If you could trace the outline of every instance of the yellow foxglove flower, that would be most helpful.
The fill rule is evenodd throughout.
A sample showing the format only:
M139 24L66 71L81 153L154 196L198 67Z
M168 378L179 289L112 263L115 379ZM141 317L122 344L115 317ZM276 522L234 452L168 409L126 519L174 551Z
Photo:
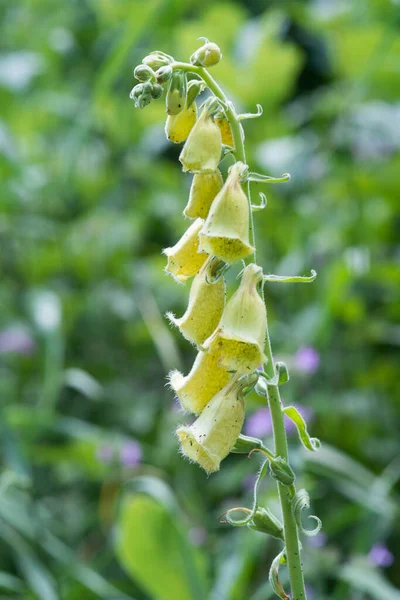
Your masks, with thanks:
M174 143L181 143L185 141L189 135L191 130L196 122L197 114L197 107L194 101L189 107L187 107L181 112L176 115L168 115L166 120L165 131L167 139Z
M187 376L183 376L179 371L171 371L169 378L171 387L177 395L183 408L195 414L200 414L204 408L214 395L220 391L229 381L230 375L227 370L218 364L218 355L210 351L206 352L200 351L197 356L191 370Z
M212 203L208 216L200 233L200 248L204 251L217 257L229 264L233 263L251 254L254 250L249 241L249 204L246 196L241 186L241 177L246 167L242 162L237 162L231 169L225 184Z
M200 172L211 172L217 170L220 159L222 146L221 133L212 116L209 115L207 108L204 108L192 129L180 155L179 159L183 167L183 171Z
M216 119L215 121L218 126L220 130L222 139L222 143L228 146L233 147L234 147L234 142L232 133L231 128L229 122L226 118L222 118L220 119Z
M262 280L263 276L261 267L251 263L244 270L239 288L227 303L217 329L203 346L210 351L213 355L217 355L220 367L241 373L249 373L266 361L264 350L267 322L267 318L265 304L256 287Z
M203 267L193 280L190 292L188 307L186 311L182 317L178 319L171 313L167 313L167 316L173 324L179 328L183 336L189 341L200 346L212 334L218 325L225 305L225 299L226 287L224 278L221 276L213 283L208 283L207 274L211 279L210 266L211 262L207 261Z
M196 173L193 178L188 203L184 210L184 215L190 218L195 218L199 217L205 219L209 212L209 210L214 199L223 186L223 178L218 168L216 171L208 173Z
M242 428L245 411L245 405L242 393L242 384L235 378L217 394L211 399L195 422L190 426L180 426L176 432L181 444L181 449L184 455L198 464L208 473L218 471L222 460L226 457L234 446Z
M196 219L177 243L174 247L164 249L163 253L167 256L168 260L165 272L172 274L177 281L184 282L189 278L195 276L208 258L207 254L199 252L199 232L204 222L200 219Z

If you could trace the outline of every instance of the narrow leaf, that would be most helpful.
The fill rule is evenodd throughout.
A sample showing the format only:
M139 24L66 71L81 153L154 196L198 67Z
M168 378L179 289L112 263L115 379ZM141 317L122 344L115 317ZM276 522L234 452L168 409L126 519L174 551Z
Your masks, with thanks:
M305 448L311 451L315 451L319 450L321 444L318 438L311 438L308 432L306 423L304 419L297 409L293 406L288 406L283 409L283 411L292 421L296 425L300 439Z
M285 560L284 557L285 549L276 556L272 562L271 567L269 573L269 580L272 588L276 595L283 600L290 600L290 597L286 593L279 579L279 569L281 564L284 564Z
M282 276L270 274L264 276L264 281L267 282L289 283L298 282L305 283L309 283L314 281L317 277L317 273L315 270L311 270L311 276Z

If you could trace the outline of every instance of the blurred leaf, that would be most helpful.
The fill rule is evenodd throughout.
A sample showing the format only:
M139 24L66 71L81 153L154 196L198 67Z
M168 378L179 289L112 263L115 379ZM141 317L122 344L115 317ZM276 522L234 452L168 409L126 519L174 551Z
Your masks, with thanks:
M400 591L391 585L384 577L380 571L370 565L362 564L358 565L357 563L351 564L351 563L340 567L339 575L340 579L349 583L353 589L366 593L370 597L376 600L400 600Z
M165 507L147 495L141 494L126 496L122 501L118 519L118 526L116 542L116 552L123 566L132 576L151 596L160 600L200 600L204 598L202 589L198 587L199 575L194 581L192 577L193 573L196 568L194 564L195 560L194 553L186 546L182 544L182 537L177 528L175 521L177 517L170 514Z

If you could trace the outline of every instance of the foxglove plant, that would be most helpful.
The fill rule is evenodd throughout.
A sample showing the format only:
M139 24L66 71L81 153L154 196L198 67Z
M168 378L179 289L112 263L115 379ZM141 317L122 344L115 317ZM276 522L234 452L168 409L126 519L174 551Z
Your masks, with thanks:
M317 275L313 270L310 277L265 275L257 263L253 213L265 207L266 199L262 192L259 206L251 202L251 182L276 183L289 181L288 173L276 178L251 172L246 162L242 121L262 115L261 105L256 114L239 114L207 69L220 61L222 55L217 45L201 37L205 42L191 57L188 63L180 62L160 51L151 52L133 72L139 82L129 94L136 107L142 108L165 91L167 115L165 130L169 141L184 144L179 158L184 172L193 174L188 202L182 213L194 221L174 247L163 250L167 258L166 271L182 284L193 277L187 311L179 318L169 312L167 316L189 342L195 345L198 352L191 370L186 376L174 370L169 375L170 384L184 409L198 416L191 426L179 426L176 433L183 454L209 473L218 471L223 460L230 452L244 454L262 453L264 460L255 481L253 506L232 508L224 514L223 521L237 527L244 526L273 536L283 542L283 548L272 563L269 576L274 592L282 599L290 599L279 579L279 566L285 563L288 567L292 599L304 600L306 596L301 559L299 534L316 535L322 524L315 516L316 528L308 531L302 526L301 511L309 508L309 496L305 489L296 490L294 473L290 466L284 416L288 416L297 428L301 442L311 452L319 449L319 441L308 434L305 420L294 406L283 407L279 387L288 381L289 373L285 363L274 362L269 335L263 287L265 282L312 282ZM245 413L245 397L252 389L269 404L274 440L274 450L267 449L261 440L241 434ZM277 484L283 519L282 523L266 508L259 505L258 493L260 481L268 472ZM242 264L239 287L227 302L224 273L236 263ZM224 182L219 168L220 160L229 154L233 161ZM206 88L210 95L197 107L197 98ZM245 518L235 518L239 511Z

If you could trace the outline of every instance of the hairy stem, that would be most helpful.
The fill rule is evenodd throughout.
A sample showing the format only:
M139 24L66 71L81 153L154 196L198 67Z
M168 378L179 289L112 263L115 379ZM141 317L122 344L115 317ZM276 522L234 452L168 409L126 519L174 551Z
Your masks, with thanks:
M292 500L295 493L295 486L286 486L278 482L278 489L283 517L286 554L293 600L306 600L306 596L300 552L298 529L292 510ZM244 145L242 127L232 103L230 103L217 83L205 68L197 67L187 63L175 63L173 67L189 72L195 73L201 77L212 93L226 105L226 115L230 124L235 147L234 154L237 161L241 161L246 164L246 158ZM284 415L278 386L269 386L269 400L273 430L276 456L280 456L288 462L288 449L286 432L284 424ZM267 327L266 342L266 355L268 359L265 369L271 379L275 374L275 368L269 335ZM250 183L247 182L247 194L250 212L250 242L256 249L256 244L250 194ZM254 251L252 258L256 263L256 251Z

